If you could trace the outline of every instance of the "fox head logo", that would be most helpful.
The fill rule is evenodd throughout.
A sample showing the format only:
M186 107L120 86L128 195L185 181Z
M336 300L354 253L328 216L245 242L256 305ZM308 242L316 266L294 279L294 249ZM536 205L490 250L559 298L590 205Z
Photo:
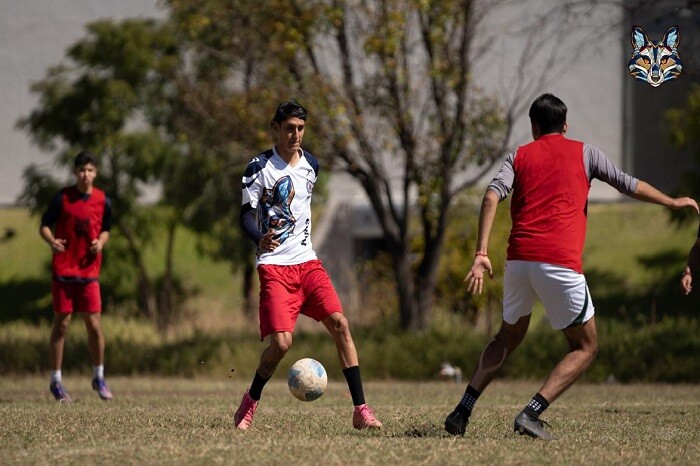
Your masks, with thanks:
M655 43L651 41L641 27L635 25L632 29L631 40L633 47L632 56L628 64L630 73L635 79L649 83L652 87L656 87L665 82L679 77L682 70L682 64L677 49L680 42L680 35L678 26L674 26L668 29L661 41Z

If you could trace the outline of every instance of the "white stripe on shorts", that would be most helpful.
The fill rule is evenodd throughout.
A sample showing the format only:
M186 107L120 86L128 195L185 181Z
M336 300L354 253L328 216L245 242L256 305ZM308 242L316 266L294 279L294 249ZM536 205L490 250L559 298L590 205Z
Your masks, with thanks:
M554 329L560 330L573 325L578 325L587 321L594 315L594 308L584 275L567 268L546 263L516 260L506 261L504 280L503 319L510 324L514 324L522 317L530 314L538 297L543 304L548 319Z

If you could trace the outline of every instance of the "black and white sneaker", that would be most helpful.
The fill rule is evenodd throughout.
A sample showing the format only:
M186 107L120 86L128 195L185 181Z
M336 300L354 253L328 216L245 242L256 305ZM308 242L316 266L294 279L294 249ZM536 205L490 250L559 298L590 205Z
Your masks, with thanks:
M530 416L523 410L515 419L514 424L514 431L521 435L525 434L534 438L538 438L546 440L557 440L557 438L548 433L545 429L545 425L550 426L546 422L538 418L534 418Z
M447 432L453 435L457 435L464 436L469 419L456 409L452 413L448 415L445 421L444 425Z

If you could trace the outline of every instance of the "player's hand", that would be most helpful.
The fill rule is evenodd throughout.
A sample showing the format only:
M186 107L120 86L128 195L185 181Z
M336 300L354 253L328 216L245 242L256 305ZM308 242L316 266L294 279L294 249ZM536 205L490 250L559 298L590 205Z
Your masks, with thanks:
M91 243L90 251L94 254L98 254L102 252L103 248L103 246L102 242L98 239L94 239Z
M68 240L54 238L50 243L51 249L55 252L64 252L65 250L65 245L67 241Z
M682 277L681 278L681 283L680 281L681 288L685 295L689 295L689 294L692 290L692 275L688 273L684 273Z
M679 198L675 198L673 207L674 209L693 208L696 214L700 215L700 210L698 205L696 201L689 197L683 197Z
M280 244L278 240L274 239L275 231L270 231L264 235L260 240L258 244L258 248L262 253L266 253L274 251Z
M487 256L476 256L474 262L470 271L463 281L467 283L467 291L473 294L481 294L483 289L484 273L488 272L489 277L493 279L493 271L491 263Z

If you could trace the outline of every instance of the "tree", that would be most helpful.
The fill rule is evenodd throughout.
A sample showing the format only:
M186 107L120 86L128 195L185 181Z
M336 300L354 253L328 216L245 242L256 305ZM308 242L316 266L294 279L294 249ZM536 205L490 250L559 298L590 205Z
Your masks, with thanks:
M89 149L100 157L100 177L98 181L112 199L115 224L124 241L114 241L111 247L122 252L136 273L140 307L144 314L158 321L160 315L154 280L144 263L144 247L155 240L153 214L139 207L137 201L145 184L163 179L163 168L172 155L166 138L147 125L133 123L148 118L150 110L145 104L156 91L160 92L164 80L179 64L179 52L172 34L152 20L129 20L117 25L107 20L89 24L87 37L79 41L68 50L66 62L49 70L46 78L32 86L32 91L40 96L39 106L18 122L18 126L28 132L42 149L57 152L56 163L70 171L73 156L78 150ZM22 198L35 211L46 206L48 189L37 190L35 186L56 186L51 176L30 165L25 172L25 188ZM171 216L164 218L168 224L168 244L172 244L176 219ZM166 266L165 281L171 280L172 267ZM166 263L171 264L172 250L169 246L166 255Z
M671 109L666 112L665 117L670 129L669 134L673 145L679 150L687 150L689 155L695 159L695 168L684 174L678 191L696 199L700 198L700 85L694 84L688 94L686 103L683 107ZM689 213L671 211L671 218L677 222L684 222L696 217Z
M244 262L248 275L252 274L252 257L234 224L240 204L240 169L256 149L270 140L265 128L280 96L295 96L310 104L315 123L306 144L356 178L365 191L382 228L391 257L402 328L415 330L429 323L447 222L457 199L496 164L508 145L514 118L556 68L566 66L564 43L578 20L602 2L568 0L545 6L536 1L490 0L206 0L199 2L168 0L169 20L154 30L150 41L130 42L129 24L99 36L92 27L96 39L73 49L69 55L80 67L56 71L38 88L47 110L33 113L22 125L45 143L59 136L71 146L88 146L110 155L114 189L125 189L125 206L133 205L138 180L160 179L170 208L170 241L179 220L201 233L203 249L230 260L234 267ZM519 54L508 64L519 71L498 98L476 85L473 77L486 64L504 30L520 40ZM151 126L137 137L125 131L137 113ZM65 85L68 75L83 72L72 88ZM95 52L97 43L108 51L105 59ZM502 13L511 23L493 24ZM116 53L128 47L140 47L128 53ZM101 93L79 83L93 83ZM44 127L56 117L60 125ZM120 171L125 161L136 162ZM133 144L122 144L122 136Z
M571 0L542 6L535 2L448 0L309 0L209 1L197 3L174 0L167 3L189 34L201 62L215 63L222 81L237 83L245 102L265 102L273 95L292 95L312 104L319 153L332 154L337 166L357 178L367 195L383 231L391 257L399 303L400 325L407 329L419 329L429 322L447 221L458 196L474 184L504 155L515 118L552 71L567 64L563 45L580 18L602 3ZM476 65L484 65L496 39L506 30L522 44L512 66L520 71L500 100L478 87L472 78ZM520 12L508 25L484 22L508 11L513 18L513 11ZM418 252L412 249L414 218L421 239Z

